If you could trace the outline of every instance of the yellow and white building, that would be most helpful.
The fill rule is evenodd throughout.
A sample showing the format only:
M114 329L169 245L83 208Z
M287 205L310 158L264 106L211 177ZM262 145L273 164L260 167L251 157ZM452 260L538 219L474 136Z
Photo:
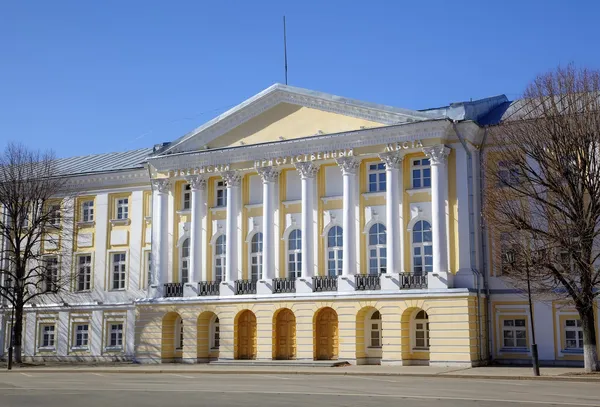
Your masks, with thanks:
M134 360L140 362L202 362L241 359L274 360L342 360L358 364L419 364L473 366L491 361L520 362L529 360L530 316L524 299L501 280L488 234L481 231L480 154L485 145L486 125L497 123L511 103L501 96L422 111L393 108L277 84L176 140L150 149L61 160L73 186L78 187L72 237L47 250L64 272L77 276L62 304L37 304L26 309L24 353L30 359L91 360ZM550 363L579 363L583 358L578 346L581 333L575 313L559 304L536 303L534 311L541 360ZM5 308L0 314L2 352L7 348L11 313Z

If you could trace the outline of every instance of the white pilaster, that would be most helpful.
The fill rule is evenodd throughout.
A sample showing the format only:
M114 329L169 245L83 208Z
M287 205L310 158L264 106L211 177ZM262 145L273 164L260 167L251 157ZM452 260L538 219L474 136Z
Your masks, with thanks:
M447 172L447 158L450 152L449 148L443 145L423 148L424 153L430 158L431 166L432 226L433 269L433 276L448 272L448 249L445 207L448 193Z
M197 282L202 281L203 275L202 271L204 262L202 257L204 241L203 242L202 223L205 215L204 210L206 202L206 188L207 182L204 177L197 175L193 175L185 178L190 185L191 193L191 216L190 239L189 277L188 287L184 287L185 296L192 296L197 295Z
M310 280L316 275L315 270L314 253L315 253L313 241L316 206L316 187L315 178L318 171L318 166L310 162L303 162L301 163L296 163L296 168L301 176L302 202L302 216L301 225L302 239L301 243L302 251L302 279Z
M240 194L241 176L235 171L226 171L221 174L226 183L227 187L227 204L226 227L226 282L231 282L240 279L238 268L238 215L240 203Z
M343 178L343 253L342 276L351 276L356 274L356 241L355 237L356 231L355 211L356 201L356 176L359 165L359 161L352 157L343 157L335 160L342 170Z
M169 239L168 232L168 195L170 187L170 183L168 179L154 179L152 182L153 193L154 197L153 202L155 206L153 209L152 232L152 273L151 296L156 297L162 296L164 284L168 282L168 251L169 247L168 243Z
M402 179L402 168L403 156L396 152L381 153L379 156L386 166L386 237L387 273L399 273L403 272L403 249L404 231L402 219L402 194L403 190Z

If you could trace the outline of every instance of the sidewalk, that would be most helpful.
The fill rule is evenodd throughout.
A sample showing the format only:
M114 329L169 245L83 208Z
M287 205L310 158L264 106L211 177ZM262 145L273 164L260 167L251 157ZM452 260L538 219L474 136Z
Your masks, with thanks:
M361 366L327 367L261 366L222 366L206 364L162 364L152 365L118 364L116 365L53 365L17 367L12 371L0 370L0 374L7 374L24 372L32 373L127 373L148 374L175 373L198 374L293 374L377 376L457 378L516 380L553 380L595 382L600 383L600 374L585 374L582 368L541 368L541 377L532 377L532 369L528 367L502 367L498 366L471 368L412 366Z

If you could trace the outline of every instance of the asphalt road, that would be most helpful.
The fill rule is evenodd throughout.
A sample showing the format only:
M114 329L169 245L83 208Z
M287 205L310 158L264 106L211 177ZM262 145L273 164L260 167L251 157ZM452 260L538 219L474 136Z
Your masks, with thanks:
M390 405L406 407L521 406L600 406L600 385L596 383L429 378L399 377L296 375L280 375L270 374L260 375L173 373L156 374L80 373L42 373L31 370L27 372L0 373L0 407L28 407L32 406L57 407L96 407L117 406L121 407L236 406L333 406L364 407Z

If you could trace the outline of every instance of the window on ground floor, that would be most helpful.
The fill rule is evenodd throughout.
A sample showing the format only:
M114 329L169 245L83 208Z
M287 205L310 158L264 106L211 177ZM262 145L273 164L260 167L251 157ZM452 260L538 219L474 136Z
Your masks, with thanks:
M220 330L219 319L218 317L214 317L214 319L211 324L211 328L210 332L211 334L210 341L211 349L219 349L220 345Z
M107 348L114 349L123 349L123 322L109 322L107 326L107 341L106 339Z
M578 351L583 351L583 331L580 319L566 319L564 328L565 342L565 350Z
M415 316L414 323L414 350L428 350L430 346L429 322L428 318L428 314L424 310L420 310Z
M369 325L369 347L374 348L378 348L382 346L381 343L382 336L381 333L381 315L379 311L374 311L370 317L369 321L367 321Z
M85 323L79 323L74 325L74 331L72 347L82 349L87 349L89 345L89 324Z
M504 319L502 328L503 334L503 348L520 348L527 349L527 333L526 318L515 318L513 319Z
M40 328L39 349L55 349L55 324L41 324Z

